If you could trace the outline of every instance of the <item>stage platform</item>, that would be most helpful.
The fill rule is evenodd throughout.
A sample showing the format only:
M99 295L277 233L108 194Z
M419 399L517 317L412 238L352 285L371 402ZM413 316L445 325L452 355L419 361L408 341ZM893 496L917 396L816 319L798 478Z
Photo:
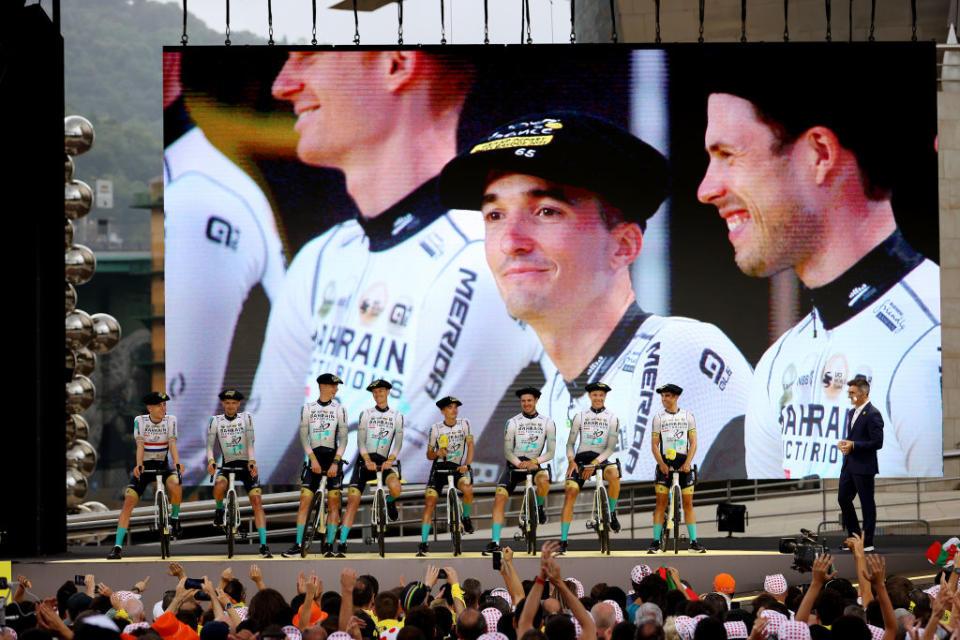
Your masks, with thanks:
M163 590L175 586L167 571L170 560L182 564L188 576L217 578L228 565L250 590L249 567L255 563L260 567L266 584L281 591L288 599L296 594L295 583L298 572L316 572L328 589L339 589L339 573L346 567L377 576L383 585L399 584L401 577L407 582L421 578L427 565L455 567L461 579L474 576L488 589L503 582L492 568L492 559L479 553L488 540L474 537L465 542L465 553L454 558L449 540L432 541L430 556L417 559L415 543L405 542L388 543L388 554L382 558L360 540L350 541L347 559L325 559L314 553L307 558L281 558L280 553L291 541L271 540L272 559L259 558L256 545L239 543L235 557L227 560L224 543L172 543L173 558L160 560L158 544L143 544L124 548L124 560L106 561L110 546L71 547L68 553L55 557L13 560L13 576L22 573L32 580L35 594L52 594L60 584L76 575L89 573L114 588L128 588L146 576L151 576L149 601L159 600ZM577 577L586 587L602 581L629 589L629 570L636 564L673 567L700 592L710 590L714 576L725 571L736 577L738 593L760 591L765 574L783 573L791 585L809 582L810 576L791 570L792 556L777 553L777 538L721 538L701 540L709 550L705 555L686 552L648 555L640 540L614 540L612 555L604 556L595 551L596 540L571 540L570 553L560 559L565 575ZM923 552L934 538L923 536L892 536L877 540L878 550L886 557L888 574L915 576L934 573ZM537 557L517 552L513 562L522 578L534 578L540 564ZM841 576L854 577L853 560L849 553L833 552Z

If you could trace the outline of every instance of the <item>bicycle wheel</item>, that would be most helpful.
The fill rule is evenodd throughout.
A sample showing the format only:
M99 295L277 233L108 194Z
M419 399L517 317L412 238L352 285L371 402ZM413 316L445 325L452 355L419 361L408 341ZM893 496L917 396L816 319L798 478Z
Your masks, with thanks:
M170 557L170 530L167 512L167 501L165 493L160 493L157 497L158 523L158 527L160 534L160 542L161 558L164 559Z
M451 537L453 545L453 553L455 557L461 555L461 517L460 506L455 491L451 490L448 493L448 520Z
M598 491L598 527L597 529L600 540L601 554L610 554L610 514L609 503L605 489L602 486Z
M313 540L318 530L320 515L320 509L319 505L323 503L319 491L314 497L310 505L306 521L306 525L301 546L301 557L306 558L309 553Z
M225 514L226 518L226 534L228 558L232 558L234 553L235 539L237 524L237 515L236 494L233 490L229 490L227 496L227 501Z
M525 532L527 540L527 554L536 554L536 545L538 518L536 495L535 490L531 488L527 491L525 505L526 509L525 513L526 523Z
M680 527L681 509L681 501L680 492L675 490L672 497L673 505L673 545L674 553L677 554L679 550Z
M377 538L380 556L385 558L385 549L386 511L386 502L384 492L376 492L376 528L375 534Z

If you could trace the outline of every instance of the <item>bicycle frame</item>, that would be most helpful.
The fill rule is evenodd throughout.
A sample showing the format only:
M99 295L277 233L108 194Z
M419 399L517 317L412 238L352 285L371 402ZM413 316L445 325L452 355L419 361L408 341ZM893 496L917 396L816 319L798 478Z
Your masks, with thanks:
M538 522L538 518L536 500L536 489L533 480L535 475L540 469L524 469L526 475L523 498L519 519L522 536L526 538L527 546L527 553L534 554L537 552L536 547L536 530Z
M676 555L679 549L679 512L682 494L679 481L680 471L671 467L671 483L668 494L668 499L667 510L665 514L664 531L669 532L673 539L674 549ZM662 550L666 551L666 547Z
M594 470L593 478L595 482L595 493L592 510L592 520L588 522L588 528L593 528L597 533L600 539L601 553L610 554L609 540L610 528L610 518L608 496L604 476L605 468L613 465L609 464L585 465L577 471L580 472L590 469Z
M167 510L168 501L163 478L163 470L157 469L145 469L140 473L153 473L156 486L154 501L154 509L155 527L160 534L161 558L166 558L170 556L169 548L170 534L169 516Z

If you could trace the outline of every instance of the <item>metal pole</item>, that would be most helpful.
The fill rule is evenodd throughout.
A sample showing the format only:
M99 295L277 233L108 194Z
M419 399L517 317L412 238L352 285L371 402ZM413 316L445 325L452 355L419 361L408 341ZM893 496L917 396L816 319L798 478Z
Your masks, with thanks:
M916 507L917 519L920 520L921 518L920 492L920 480L918 477L915 482L916 494L915 498L916 502Z

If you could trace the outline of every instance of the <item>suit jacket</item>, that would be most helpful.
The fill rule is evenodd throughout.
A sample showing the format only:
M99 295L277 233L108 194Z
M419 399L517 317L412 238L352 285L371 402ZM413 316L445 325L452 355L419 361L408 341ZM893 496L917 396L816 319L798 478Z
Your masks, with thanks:
M853 450L844 458L843 469L857 475L874 475L878 474L877 452L883 445L883 419L880 411L868 401L854 423L848 426L846 439L853 441ZM855 410L850 410L847 415L847 421L851 419Z

